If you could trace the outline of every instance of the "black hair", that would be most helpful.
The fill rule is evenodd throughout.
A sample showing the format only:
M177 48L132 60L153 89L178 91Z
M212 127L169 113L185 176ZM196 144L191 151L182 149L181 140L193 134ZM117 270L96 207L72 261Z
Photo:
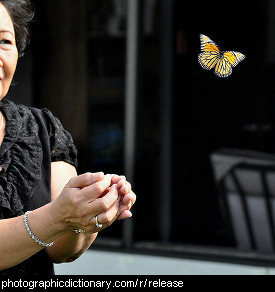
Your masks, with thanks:
M12 20L15 32L15 36L17 48L18 50L19 56L22 56L24 51L26 47L29 43L30 39L29 27L34 15L34 12L30 0L0 0L0 3L2 3L8 12Z

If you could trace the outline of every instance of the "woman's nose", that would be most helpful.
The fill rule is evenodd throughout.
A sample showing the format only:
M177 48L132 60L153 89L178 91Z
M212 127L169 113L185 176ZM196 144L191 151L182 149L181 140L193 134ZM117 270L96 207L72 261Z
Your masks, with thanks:
M3 62L0 58L0 67L3 67Z

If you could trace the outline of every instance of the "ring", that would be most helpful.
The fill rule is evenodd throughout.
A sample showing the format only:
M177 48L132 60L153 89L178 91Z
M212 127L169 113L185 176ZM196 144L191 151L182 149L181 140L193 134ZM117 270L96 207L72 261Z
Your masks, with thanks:
M103 225L102 224L98 222L98 215L96 215L95 218L96 227L98 228L102 228Z

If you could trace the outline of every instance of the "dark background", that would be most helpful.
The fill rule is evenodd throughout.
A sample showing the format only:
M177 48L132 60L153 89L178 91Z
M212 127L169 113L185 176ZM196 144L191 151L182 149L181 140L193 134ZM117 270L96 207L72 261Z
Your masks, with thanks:
M173 0L173 29L171 35L172 49L172 133L172 171L170 179L172 183L171 202L171 230L170 243L229 246L233 244L229 239L221 219L221 213L209 157L212 152L222 147L229 147L274 152L274 62L274 4L270 1L239 1L235 3L218 1L187 1ZM36 19L32 26L32 42L26 56L21 60L16 74L17 86L11 90L10 95L16 101L49 108L72 134L79 150L80 167L78 172L102 170L106 172L123 173L124 129L126 34L126 19L123 13L120 19L119 34L108 33L108 20L115 12L113 1L79 0L35 0L34 4L36 11ZM133 216L134 242L151 241L161 241L160 191L162 186L160 154L162 131L160 124L161 117L160 40L163 32L161 22L161 0L156 0L153 12L153 30L142 35L142 48L139 61L141 65L138 102L136 111L137 117L137 130L135 178L132 182L138 197ZM229 78L219 78L211 71L202 70L197 60L200 49L200 33L207 35L223 50L236 50L246 55L246 59L236 66ZM121 239L123 226L120 221L110 229L101 233L101 238Z

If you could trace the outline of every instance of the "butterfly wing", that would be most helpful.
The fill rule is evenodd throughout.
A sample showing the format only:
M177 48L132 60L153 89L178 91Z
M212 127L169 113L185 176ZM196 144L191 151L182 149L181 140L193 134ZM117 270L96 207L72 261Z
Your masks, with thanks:
M219 54L220 50L216 44L208 37L206 35L200 34L201 48L202 51L207 52L218 52Z
M204 52L200 54L199 53L198 59L199 63L204 69L208 70L212 69L216 65L219 60L219 53L215 52Z
M233 51L225 51L219 61L217 63L215 67L214 73L218 76L221 77L228 77L232 72L232 67L234 67L245 58L245 57L246 56L241 53Z
M219 60L220 51L217 45L208 37L202 34L200 36L201 45L201 49L203 52L199 54L198 59L199 63L204 69L209 70L215 66Z
M232 74L232 65L227 58L223 55L218 61L215 67L214 73L219 77L227 77Z
M245 59L245 55L239 52L231 51L227 51L225 52L224 52L223 56L228 60L233 67L234 67L240 62Z

